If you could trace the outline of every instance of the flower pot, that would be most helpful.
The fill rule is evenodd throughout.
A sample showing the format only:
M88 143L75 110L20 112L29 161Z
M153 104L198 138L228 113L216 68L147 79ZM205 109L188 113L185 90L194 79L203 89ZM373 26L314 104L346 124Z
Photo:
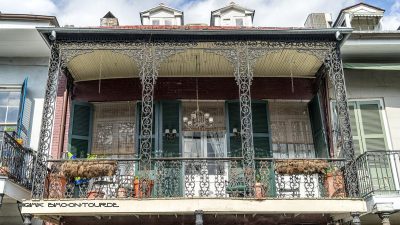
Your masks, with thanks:
M261 199L265 197L264 189L263 188L263 184L258 182L254 184L255 198L257 199Z
M22 138L19 138L15 139L16 141L19 145L23 145L23 141L24 142Z
M127 192L125 188L121 187L122 188L118 188L117 197L120 198L126 198L127 196Z
M135 198L138 198L139 196L139 183L140 183L138 178L137 177L135 178L133 184L134 182L134 192Z
M345 197L344 179L342 173L338 172L335 174L331 173L327 173L325 176L324 186L325 186L326 193L327 197L331 198L334 197Z
M4 167L0 167L0 175L7 176L9 172L9 170L7 166L2 166Z
M100 199L104 197L104 192L100 191L91 191L89 192L88 193L88 197L86 198L91 199Z
M48 181L49 187L49 198L52 199L61 199L65 197L65 193L66 189L67 181L65 177L61 175L57 174L50 174L49 177L49 183Z
M77 161L79 160L72 160L63 163L61 167L63 174L67 177L72 178L77 177L88 178L92 178L104 176L111 176L115 175L117 168L117 162L112 160L105 161L93 160Z

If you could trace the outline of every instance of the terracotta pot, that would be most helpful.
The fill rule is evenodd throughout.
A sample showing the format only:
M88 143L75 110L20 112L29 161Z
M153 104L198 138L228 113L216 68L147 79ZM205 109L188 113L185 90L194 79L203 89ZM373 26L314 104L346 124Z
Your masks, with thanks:
M134 190L135 198L138 198L139 196L139 183L140 183L138 178L135 178L133 184L134 182Z
M49 198L60 199L64 198L66 189L67 181L65 177L61 175L55 174L50 174L49 179L49 183L48 181L49 187Z
M265 197L264 191L263 188L263 184L258 182L256 183L255 183L254 187L255 195L256 199L261 199Z
M334 177L334 174L332 173L327 173L325 177L324 185L325 187L327 197L345 197L344 179L342 174L341 173L337 173Z
M118 193L117 194L118 198L126 198L127 196L127 192L125 188L122 187L118 189Z
M88 192L88 197L86 198L91 199L97 199L102 198L104 197L104 193L101 191L92 191Z

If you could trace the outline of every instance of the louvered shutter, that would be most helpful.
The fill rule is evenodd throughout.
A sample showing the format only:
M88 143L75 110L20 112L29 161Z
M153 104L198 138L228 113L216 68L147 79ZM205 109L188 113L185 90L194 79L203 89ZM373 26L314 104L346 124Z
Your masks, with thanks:
M366 102L360 101L358 103L359 111L360 127L364 149L366 151L385 150L387 149L386 140L384 132L384 127L383 125L381 107L378 101L370 101Z
M357 107L355 102L349 102L348 104L349 110L349 114L351 127L352 131L353 139L353 143L355 155L358 156L363 152L362 147L361 143L360 145L361 138L360 133L360 129L359 124L358 117L356 117L357 113Z
M69 151L73 154L78 158L86 158L88 153L90 152L91 140L91 135L92 113L92 105L89 103L77 102L73 102L71 118L70 132L69 139Z
M329 157L329 153L324 123L324 116L323 116L320 104L320 98L318 94L313 97L313 99L309 102L308 106L313 138L316 157L321 158L327 158Z
M267 102L263 101L252 102L252 116L253 136L253 140L255 153L255 157L267 157L271 156L269 132L268 123ZM230 144L229 148L231 157L238 157L242 156L242 149L241 141L240 137L235 137L233 133L233 129L236 128L238 132L241 132L240 109L240 102L227 102L228 114L228 127L230 140Z
M179 149L180 125L179 127L180 121L179 122L180 115L180 101L165 101L161 103L162 119L162 127L161 131L162 135L162 149L164 157L179 157ZM173 139L167 140L165 133L166 128L167 130L168 128L171 133L174 128L177 132L176 137Z

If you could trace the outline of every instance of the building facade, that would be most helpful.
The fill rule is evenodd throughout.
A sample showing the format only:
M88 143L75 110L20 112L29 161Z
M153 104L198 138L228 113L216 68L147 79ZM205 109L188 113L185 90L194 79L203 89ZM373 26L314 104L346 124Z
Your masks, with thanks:
M25 199L31 199L32 177L34 168L35 152L39 143L39 133L36 131L40 129L46 84L49 56L48 47L36 30L36 26L47 27L57 27L58 23L55 17L45 16L0 13L0 99L1 103L0 110L0 133L1 137L0 166L0 224L19 224L23 222L20 212L21 202Z
M308 17L304 28L251 28L255 11L233 4L211 12L210 26L183 26L183 12L163 5L140 13L142 26L119 26L111 12L101 19L101 26L96 28L38 28L39 33L50 47L50 57L39 143L35 160L31 200L23 201L21 210L26 224L36 217L55 224L177 224L370 224L396 222L398 206L398 153L392 150L396 148L398 81L396 77L397 54L398 32L379 32L383 10L366 4L359 4L342 10L334 23L329 15L324 13L313 14Z

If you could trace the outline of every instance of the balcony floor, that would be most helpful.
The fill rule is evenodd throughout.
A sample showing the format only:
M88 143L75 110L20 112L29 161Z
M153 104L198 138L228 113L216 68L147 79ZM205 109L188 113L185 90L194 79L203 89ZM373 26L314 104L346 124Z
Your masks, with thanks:
M249 215L249 217L257 215L266 214L329 214L334 215L347 214L350 212L358 212L362 213L367 211L365 201L361 199L297 199L264 199L260 200L250 199L194 199L137 199L115 200L110 199L98 200L59 200L25 201L22 209L22 213L28 213L38 217L45 216L55 217L64 216L112 216L151 216L170 215L178 217L184 215L194 215L195 210L203 210L204 214L217 216L220 215Z

